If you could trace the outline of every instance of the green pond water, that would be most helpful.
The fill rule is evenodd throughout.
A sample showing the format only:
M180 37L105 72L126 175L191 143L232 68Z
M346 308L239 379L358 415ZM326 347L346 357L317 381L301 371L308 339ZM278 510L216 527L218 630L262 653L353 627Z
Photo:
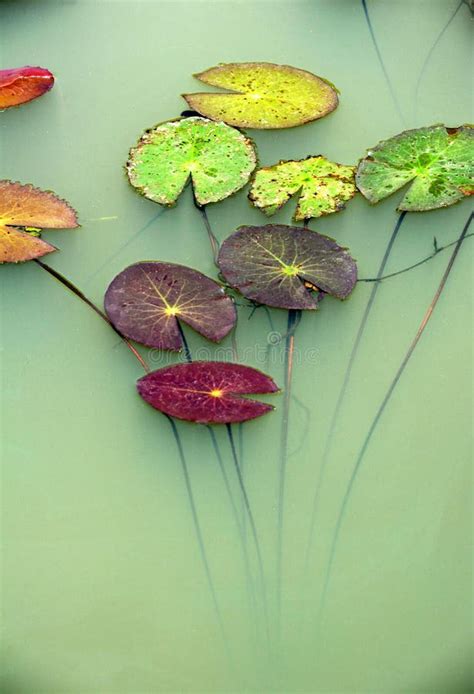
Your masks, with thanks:
M434 313L371 438L347 500L325 591L325 584L337 520L359 452L379 406L436 291L454 246L416 269L380 283L335 424L323 472L324 451L347 364L373 285L360 282L347 302L325 299L318 314L304 315L295 335L281 561L281 607L278 611L278 500L284 394L266 398L277 406L276 412L233 431L261 547L268 613L265 618L255 545L239 491L225 427L215 431L241 530L237 524L209 433L204 426L178 423L207 558L225 634L221 632L198 545L177 446L167 419L140 400L134 388L141 368L117 336L88 307L34 263L1 267L2 329L2 693L143 694L181 692L451 693L473 691L469 658L471 577L470 546L472 403L472 239L468 238L460 249ZM105 288L118 271L138 260L159 259L186 264L216 276L206 234L188 188L175 209L165 210L139 196L127 183L123 170L128 151L145 128L177 115L186 107L179 94L201 89L191 74L221 62L259 60L295 65L329 78L341 91L340 107L327 118L297 129L252 132L262 165L319 153L346 164L355 163L366 149L406 128L441 122L454 126L472 120L470 89L470 9L458 0L368 0L367 6L384 67L374 46L362 3L356 0L52 2L0 2L0 67L40 65L53 70L58 80L52 92L28 105L0 113L0 176L56 191L79 211L81 229L45 232L43 237L61 249L46 260L101 306ZM350 247L363 278L375 276L397 220L400 192L373 208L359 195L342 213L312 222L311 227ZM405 216L386 266L388 274L430 255L434 236L440 246L457 240L470 212L468 200L448 209ZM240 359L285 382L284 347L287 313L240 307L236 338ZM241 193L207 210L216 235L221 241L239 225L266 223ZM216 346L186 330L195 358L231 359L231 338ZM181 359L144 349L142 353L155 368ZM306 554L317 481L319 486L311 552ZM290 224L292 202L273 219Z

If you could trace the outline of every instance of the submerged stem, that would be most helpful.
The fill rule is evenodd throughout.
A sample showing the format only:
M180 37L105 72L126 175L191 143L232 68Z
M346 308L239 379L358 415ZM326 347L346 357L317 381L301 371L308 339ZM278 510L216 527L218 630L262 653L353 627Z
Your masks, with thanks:
M177 321L178 331L179 331L183 347L184 355L187 362L190 363L192 362L192 358L188 343L184 333L183 329L179 320Z
M182 469L193 521L196 536L198 543L201 559L203 564L219 627L224 643L228 650L228 641L212 577L203 538L201 527L199 521L193 493L188 470L181 439L175 422L172 417L165 415L169 421L179 453Z
M367 24L374 48L381 68L395 107L402 123L405 124L405 120L396 94L384 62L373 27L368 9L366 0L361 0L364 13Z
M257 558L259 568L263 607L267 640L270 644L270 635L268 607L266 592L266 586L262 555L260 545L258 534L253 514L242 475L237 455L231 424L226 424L227 431L235 469L237 476L252 534L254 541Z
M373 286L356 335L343 378L342 383L331 419L314 490L309 532L305 551L304 564L304 574L308 575L310 556L314 538L315 526L320 494L329 457L331 450L337 422L343 405L357 355L380 284L377 280ZM402 212L399 216L390 238L377 273L376 279L381 278L407 212Z
M55 269L38 259L34 259L34 262L42 268L57 280L70 291L80 299L88 306L103 320L110 326L121 339L139 362L147 374L151 370L146 362L135 347L131 343L112 323L104 312L98 307L77 287L69 280Z
M224 642L228 657L230 658L229 645L215 591L204 545L201 528L198 519L190 480L181 439L174 420L165 414L169 422L176 442L182 467L193 519L201 556L210 590L213 604L215 609L218 623ZM79 298L115 331L137 359L147 374L150 370L148 365L131 343L116 329L104 312L100 309L80 290L69 280L60 273L37 258L35 262ZM178 321L180 331L187 360L191 362L191 357L185 336Z
M203 219L204 223L208 236L212 251L215 264L217 265L217 262L219 250L219 243L217 239L212 230L207 213L206 206L202 206L198 205L195 200L195 204L201 215Z
M446 283L462 244L465 239L469 227L474 217L474 213L471 213L456 244L439 285L424 315L417 331L373 419L359 452L342 501L335 527L333 538L330 549L328 562L319 606L317 624L319 623L324 607L335 557L338 540L351 493L353 488L364 457L373 435L388 403L414 351L431 317Z
M250 617L254 619L255 625L255 637L257 633L256 599L253 579L246 541L244 524L240 516L223 461L220 449L214 430L211 425L206 425L209 432L212 444L221 472L226 490L231 506L235 522L238 530L239 538L243 553L244 563L244 569L246 574L249 604L249 609Z
M288 452L289 411L290 405L293 364L295 331L301 319L301 310L289 309L288 314L287 330L285 341L285 379L280 449L279 483L278 490L277 552L276 579L277 617L277 626L278 636L280 636L281 626L282 591L282 564L283 542L284 503L286 474L286 468Z
M420 261L414 264L402 269L392 273L383 276L378 278L362 278L358 279L358 282L363 282L367 283L378 282L394 277L407 272L420 266L437 256L441 252L457 244L458 240L455 241L440 247L435 246L434 252ZM463 242L468 238L474 236L474 233L464 235Z

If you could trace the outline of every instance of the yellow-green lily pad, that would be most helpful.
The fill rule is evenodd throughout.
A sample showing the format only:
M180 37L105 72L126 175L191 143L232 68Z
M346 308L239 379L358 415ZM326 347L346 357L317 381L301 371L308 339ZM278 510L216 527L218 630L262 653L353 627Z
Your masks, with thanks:
M338 105L337 89L328 81L307 71L285 65L279 65L263 62L220 64L194 76L203 83L226 90L226 93L196 93L183 95L190 107L207 118L239 127L262 129L291 128L321 118L335 109Z
M358 167L356 178L357 187L371 203L376 203L392 194L408 183L413 182L397 209L401 211L425 211L450 206L474 192L474 128L470 125L453 128L448 128L442 124L405 131L380 143L369 151Z
M126 168L130 183L146 197L162 205L173 206L187 183L191 179L196 201L201 205L222 200L239 190L247 183L257 163L256 153L251 140L237 130L225 124L198 117L189 117L168 121L146 131L135 148L131 149Z
M297 205L293 220L298 221L318 217L336 212L344 208L344 203L352 198L356 192L354 176L356 167L342 165L331 161L320 155L296 161L281 161L275 165L259 169L256 174L248 197L254 205L270 216L277 212L294 194L299 193Z

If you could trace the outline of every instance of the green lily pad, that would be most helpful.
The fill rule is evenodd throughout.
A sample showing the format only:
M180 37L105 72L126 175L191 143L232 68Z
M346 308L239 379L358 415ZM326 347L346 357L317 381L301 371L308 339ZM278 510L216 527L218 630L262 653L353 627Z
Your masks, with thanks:
M262 62L220 64L194 76L205 84L229 90L225 93L196 93L183 95L190 107L208 118L235 126L262 129L286 128L298 126L325 116L338 106L337 88L326 80L304 70L288 66Z
M257 162L255 150L251 140L237 130L223 123L218 123L198 117L170 120L146 131L135 148L131 149L126 168L130 182L144 196L160 204L170 206L174 205L189 179L191 179L197 204L201 205L222 200L239 190L248 182Z
M468 124L457 128L448 128L443 125L434 126L405 131L396 136L381 142L375 147L367 152L367 156L359 164L356 176L357 187L370 202L376 203L392 194L409 182L413 182L399 206L399 211L425 211L449 206L474 192L474 128Z
M269 216L276 212L295 194L299 192L298 202L293 219L297 221L318 217L336 212L344 208L344 203L352 198L356 192L354 177L355 167L343 165L330 161L321 155L295 161L281 161L275 165L259 169L256 173L249 195L251 202Z
M253 301L270 306L289 309L316 309L320 298L326 293L340 299L345 299L351 292L357 280L357 265L346 249L340 246L331 238L298 226L270 225L241 227L222 243L218 258L218 264L223 276L231 286Z

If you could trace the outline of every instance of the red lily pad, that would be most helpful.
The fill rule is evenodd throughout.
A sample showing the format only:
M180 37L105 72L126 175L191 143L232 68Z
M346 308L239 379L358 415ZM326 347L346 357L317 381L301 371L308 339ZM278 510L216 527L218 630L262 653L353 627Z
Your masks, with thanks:
M251 300L270 306L289 309L316 309L321 294L329 294L339 299L345 299L351 292L357 280L357 265L347 250L328 237L304 228L284 225L242 226L223 242L217 259L222 274L229 284Z
M43 191L28 185L2 180L0 184L0 263L11 262L17 263L34 259L55 251L55 247L39 238L37 233L42 229L76 228L78 224L76 213L68 204L49 191ZM34 232L28 232L29 227Z
M234 304L219 284L197 270L181 265L156 261L146 261L129 266L115 277L105 293L105 310L114 326L125 336L147 346L179 352L183 346L178 320L182 321L211 341L218 342L226 336L234 326L236 319L236 312Z
M228 423L241 422L258 417L274 409L271 405L242 397L242 395L272 393L280 390L271 378L258 370L244 365L225 362L198 362L177 364L154 371L138 380L137 387L140 396L153 407L170 416L185 420L201 423Z
M49 70L39 67L27 67L0 70L0 109L4 109L23 104L37 98L51 89L54 84L54 76Z

